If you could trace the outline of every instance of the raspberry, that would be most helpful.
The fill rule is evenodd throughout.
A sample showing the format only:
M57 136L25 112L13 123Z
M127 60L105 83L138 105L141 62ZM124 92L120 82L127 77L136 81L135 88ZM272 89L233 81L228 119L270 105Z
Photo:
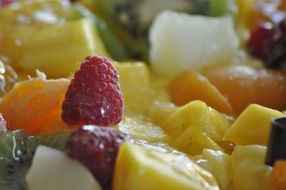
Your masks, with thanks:
M96 127L98 126L87 125L89 126L83 126L82 128L75 131L71 134L67 141L65 150L66 150L67 155L71 158L79 161L87 167L98 181L102 185L103 189L107 189L111 188L113 172L118 151L120 144L131 138L129 136L121 132L114 128Z
M262 59L266 59L276 44L278 35L276 34L279 33L275 29L273 25L274 24L267 23L261 25L253 31L252 32L249 40L247 45L250 52L251 53L255 56Z
M77 125L92 124L102 126L107 126L116 124L120 122L122 118L123 106L123 98L119 87L118 74L110 61L105 58L97 56L89 56L85 60L81 65L79 70L75 73L74 77L71 81L65 96L65 99L62 106L63 112L62 117L65 122L72 125Z

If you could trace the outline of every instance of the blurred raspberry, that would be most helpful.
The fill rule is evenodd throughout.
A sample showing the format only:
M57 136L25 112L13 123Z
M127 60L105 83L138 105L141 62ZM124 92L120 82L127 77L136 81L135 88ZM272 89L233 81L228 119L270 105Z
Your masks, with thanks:
M79 161L85 165L99 182L102 185L103 189L110 189L111 187L114 168L117 155L121 143L131 138L129 136L121 132L114 128L100 127L88 125L72 133L67 141L66 146L66 152L68 156Z
M75 74L68 88L62 107L63 111L62 116L63 120L69 124L74 125L92 124L102 126L107 126L116 124L120 122L122 118L123 106L123 97L119 87L118 74L111 62L105 58L97 56L90 56L85 59L80 68Z

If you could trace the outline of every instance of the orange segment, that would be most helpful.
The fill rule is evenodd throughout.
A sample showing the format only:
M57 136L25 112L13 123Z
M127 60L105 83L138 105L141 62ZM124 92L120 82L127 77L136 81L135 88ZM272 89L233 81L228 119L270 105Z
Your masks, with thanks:
M4 115L8 122L10 130L23 129L27 132L32 135L45 135L58 132L65 131L69 130L68 126L62 121L61 116L61 107L63 99L69 83L69 80L65 79L51 80L32 79L17 83L13 89L5 96L3 98L0 103L0 112Z
M286 81L285 76L282 72L276 71L271 70L263 68L254 68L249 66L243 65L233 65L229 66L224 66L215 68L215 69L204 71L204 75L208 78L210 82L216 86L219 90L229 101L234 111L237 115L243 111L249 104L254 103L267 107L274 109L280 110L284 110L286 107L285 95L286 93Z
M222 95L216 87L210 83L208 79L197 72L191 70L180 75L172 81L171 80L169 91L171 98L172 102L178 105L183 105L193 100L201 100L205 102L211 107L221 112L232 115L233 114L232 109L229 103L226 98Z
M274 190L285 190L286 186L286 160L280 160L276 161L273 167L272 172L270 178L270 188Z

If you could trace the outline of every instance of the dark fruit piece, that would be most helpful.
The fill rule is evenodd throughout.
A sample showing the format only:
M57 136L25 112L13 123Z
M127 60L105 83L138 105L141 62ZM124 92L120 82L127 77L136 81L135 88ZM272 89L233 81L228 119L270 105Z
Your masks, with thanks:
M71 81L65 96L65 99L62 106L63 111L62 116L63 120L69 124L76 125L92 124L102 126L107 126L116 124L120 122L122 118L123 106L123 97L119 87L118 74L110 61L105 58L97 56L86 57L79 70L75 73L74 77Z
M94 126L89 125L77 130L71 134L67 141L66 146L66 152L68 156L79 161L85 165L99 182L104 189L110 189L111 187L113 172L118 151L119 148L122 143L130 138L129 136L121 132L114 128L106 128Z
M286 18L284 18L279 24L279 30L281 31L282 35L282 36L284 39L285 41L286 39Z
M41 137L37 137L29 136L22 131L16 131L12 132L8 132L4 134L0 134L0 190L28 190L27 185L25 179L26 173L29 168L35 151L38 145L44 145L63 150L66 140L69 134L67 133L63 133L51 136Z
M268 165L273 166L274 162L278 160L285 160L286 158L286 151L285 147L286 139L286 117L282 117L280 118L276 118L272 120L271 125L271 130L268 143L267 152L265 162Z
M286 64L286 42L282 42L278 44L277 44L273 49L268 57L266 61L266 66L273 68L277 68L281 67L281 66Z
M249 50L251 54L257 57L262 59L266 59L268 55L269 55L276 44L279 38L278 32L277 31L272 24L268 23L264 23L266 24L261 25L252 32L249 40L247 45Z

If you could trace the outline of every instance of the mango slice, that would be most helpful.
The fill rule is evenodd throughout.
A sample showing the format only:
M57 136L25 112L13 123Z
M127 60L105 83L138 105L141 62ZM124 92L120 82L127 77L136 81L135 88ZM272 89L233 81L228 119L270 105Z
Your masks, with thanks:
M159 189L170 190L176 189L177 190L218 190L217 183L211 174L197 165L186 157L180 155L168 153L162 153L152 150L147 150L142 147L128 143L124 143L120 149L116 163L113 184L113 189L116 190L155 190Z
M285 116L284 114L278 111L255 104L251 104L243 111L227 131L224 137L225 140L231 141L239 145L245 145L254 144L267 145L269 136L270 128L270 123L273 118Z

